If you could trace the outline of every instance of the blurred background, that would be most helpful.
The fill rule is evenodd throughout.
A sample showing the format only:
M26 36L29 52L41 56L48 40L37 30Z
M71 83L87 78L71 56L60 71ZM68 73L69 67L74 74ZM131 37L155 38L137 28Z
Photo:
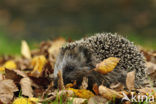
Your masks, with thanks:
M16 54L20 53L20 44L21 40L26 40L32 48L38 43L45 40L53 39L60 36L65 38L74 40L79 39L85 36L91 35L98 32L116 32L126 37L132 41L145 47L151 49L156 49L156 0L143 0L145 1L139 0L0 0L0 54Z

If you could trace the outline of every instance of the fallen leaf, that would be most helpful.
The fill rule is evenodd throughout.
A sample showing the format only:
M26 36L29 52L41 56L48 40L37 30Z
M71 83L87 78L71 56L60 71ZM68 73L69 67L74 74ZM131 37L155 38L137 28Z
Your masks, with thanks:
M72 90L73 91L75 96L82 98L89 99L91 97L95 96L91 91L83 89L77 89L69 88L66 90Z
M23 39L21 46L21 53L25 58L30 59L31 59L31 52L29 47L26 41L24 40Z
M65 88L68 89L66 88L71 88L75 86L76 85L76 81L75 79L73 83L66 84Z
M100 96L95 96L91 97L88 101L88 104L106 104L104 103L108 102L108 100Z
M80 87L80 89L87 89L88 85L88 78L87 77L83 77L83 79L82 83Z
M40 100L37 98L25 98L21 97L16 99L13 101L13 104L35 104Z
M64 38L57 38L59 39L54 40L51 45L51 46L48 50L49 54L53 56L55 58L56 58L58 54L60 49L66 42Z
M69 97L68 100L73 102L71 103L74 104L84 104L87 100L88 99L78 98Z
M130 90L134 90L135 88L135 71L134 71L127 73L126 84L127 88Z
M1 66L0 69L0 74L4 74L5 72L5 68Z
M28 96L29 97L33 97L32 83L33 82L29 79L31 78L25 77L27 78L22 78L20 82L22 91L22 95Z
M17 67L16 63L12 60L10 60L6 62L5 63L3 66L4 68L11 69L16 69Z
M118 91L124 90L125 86L123 84L119 83L112 83L110 86L111 89Z
M94 70L102 74L106 74L112 71L113 71L113 70L116 66L118 63L120 59L115 57L110 57L106 59L100 63L96 65L96 68Z
M18 89L12 80L6 79L8 80L0 80L0 101L6 104L7 104L13 99L14 93L14 92L18 91Z
M13 98L14 94L12 93L2 93L4 94L0 94L0 102L2 102L2 104L6 104L10 103Z
M156 64L155 64L151 62L147 62L146 64L147 68L146 72L148 75L152 75L156 74Z
M39 56L35 56L32 60L31 64L33 67L33 72L32 70L31 75L38 78L39 77L42 75L43 69L45 65L47 62L46 58L44 57L46 56L41 55Z
M98 85L95 83L94 85L93 83L93 88L92 89L97 96L99 93Z
M114 98L118 98L116 99L120 98L119 99L123 98L123 95L116 91L108 88L104 86L100 85L102 86L99 86L99 94L103 96L105 98L109 100L112 100L112 102Z
M3 80L4 78L3 74L0 73L0 80Z

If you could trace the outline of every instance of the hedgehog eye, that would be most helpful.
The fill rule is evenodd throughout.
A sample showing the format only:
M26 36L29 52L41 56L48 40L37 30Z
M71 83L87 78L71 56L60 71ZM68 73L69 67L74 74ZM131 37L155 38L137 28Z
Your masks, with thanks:
M74 67L72 66L66 66L65 68L65 72L70 72L74 70Z

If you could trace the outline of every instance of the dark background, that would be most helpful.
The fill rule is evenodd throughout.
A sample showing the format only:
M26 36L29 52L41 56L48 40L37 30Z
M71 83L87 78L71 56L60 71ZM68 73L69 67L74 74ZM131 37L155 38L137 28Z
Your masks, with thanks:
M3 54L20 53L20 41L24 40L28 41L29 45L33 47L39 42L44 40L53 39L60 36L66 38L66 39L70 38L74 40L79 39L85 36L93 34L99 32L112 32L112 33L116 32L128 38L138 44L142 45L146 48L152 49L156 49L156 0L0 0L0 53Z

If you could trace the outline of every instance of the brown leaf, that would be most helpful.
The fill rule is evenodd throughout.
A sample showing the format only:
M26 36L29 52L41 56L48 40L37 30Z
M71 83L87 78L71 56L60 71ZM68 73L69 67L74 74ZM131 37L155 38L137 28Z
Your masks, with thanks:
M156 64L155 64L151 62L147 62L146 64L147 68L146 73L149 75L153 75L151 76L156 75Z
M64 38L59 38L55 40L54 40L51 45L51 46L48 50L49 54L53 56L55 58L56 58L59 52L59 50L66 42Z
M29 97L33 97L32 83L33 82L29 79L31 78L25 77L27 78L22 78L20 82L22 91L22 95L28 96Z
M99 91L100 95L101 95L105 98L109 100L113 100L115 98L120 98L118 99L123 98L123 95L116 91L111 89L107 88L106 87L101 85L100 87L99 85Z
M93 83L93 88L92 88L95 94L98 95L99 93L98 85L95 83L94 85Z
M96 65L96 68L94 70L102 74L106 74L112 71L113 71L113 70L116 66L118 63L120 59L115 57L110 57L106 59L100 63Z
M75 86L76 85L76 81L75 79L73 83L66 84L65 88L71 88Z
M135 71L134 71L127 73L126 84L127 88L130 90L134 90L135 88Z
M88 78L87 77L83 77L83 79L82 83L80 87L80 89L87 89L88 85Z
M4 79L3 73L2 75L0 72L0 81Z
M30 59L31 59L31 54L30 49L26 41L24 40L23 39L21 46L21 53L25 58Z
M106 104L104 103L108 102L108 100L102 97L98 96L94 96L92 97L88 100L88 104Z
M14 94L12 93L3 93L5 94L0 94L0 102L5 103L3 104L8 104L13 98Z
M9 79L5 80L1 80L0 83L0 101L6 104L10 102L12 99L14 95L14 92L18 91L18 89L12 80L7 80Z
M71 103L74 104L84 104L87 100L88 99L78 98L69 97L68 100L73 102Z
M125 86L123 84L119 83L112 83L110 86L111 89L118 91L124 90Z
M22 77L27 77L27 76L23 71L17 70L10 70L6 69L5 71L5 75L6 79L10 79L14 80L15 83L19 83L19 81L20 81Z

